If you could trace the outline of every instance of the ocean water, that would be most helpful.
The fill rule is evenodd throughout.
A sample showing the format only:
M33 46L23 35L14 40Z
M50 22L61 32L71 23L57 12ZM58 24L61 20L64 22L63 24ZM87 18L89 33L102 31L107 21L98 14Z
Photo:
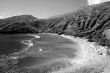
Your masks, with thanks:
M14 59L18 59L19 61L17 65L18 67L22 69L25 68L31 69L33 70L32 73L43 73L47 72L48 73L52 71L50 71L48 70L55 70L55 73L58 69L60 71L56 73L67 73L67 71L70 72L70 71L76 73L75 70L78 69L79 73L82 73L84 70L84 73L86 73L84 68L86 67L89 71L89 68L93 68L96 70L93 70L94 72L102 70L108 65L109 66L110 64L106 64L110 62L110 58L104 54L102 55L98 55L97 53L97 49L104 49L107 47L103 47L99 45L95 45L95 43L93 42L88 42L87 39L83 38L76 38L72 36L66 35L60 35L48 33L41 33L37 34L21 34L5 35L1 34L0 37L0 55L1 55L5 54ZM110 70L110 68L106 67L108 68L105 69ZM82 68L82 71L79 69ZM103 68L100 68L101 66ZM105 51L106 53L106 50ZM100 67L99 66L100 64ZM53 72L54 73L54 71Z
M50 63L60 58L74 58L75 56L75 54L77 50L75 49L74 49L76 45L77 44L72 41L55 34L50 34L43 33L41 34L21 34L5 35L0 35L0 55L6 54L4 55L11 55L14 59L19 58L19 62L20 61L18 65L20 66L18 67L39 67L41 65L45 65Z
M0 55L8 55L21 50L25 47L27 47L27 45L20 42L24 40L33 38L33 37L25 35L20 34L8 35L4 34L6 35L1 34L3 35L0 35Z

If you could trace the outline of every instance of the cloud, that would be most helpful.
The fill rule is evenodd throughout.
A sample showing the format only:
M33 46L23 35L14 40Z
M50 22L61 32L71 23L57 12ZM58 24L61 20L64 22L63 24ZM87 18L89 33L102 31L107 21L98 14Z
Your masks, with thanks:
M110 0L88 0L88 5L92 5L101 3L105 2L110 1Z
M88 3L89 5L98 4L102 1L100 0L88 0Z
M1 12L0 13L0 19L6 18L9 17L10 12L8 11L3 11Z
M0 13L0 19L6 18L14 16L21 15L23 14L21 11L15 12L3 11L1 12Z
M6 18L4 16L0 15L0 19Z

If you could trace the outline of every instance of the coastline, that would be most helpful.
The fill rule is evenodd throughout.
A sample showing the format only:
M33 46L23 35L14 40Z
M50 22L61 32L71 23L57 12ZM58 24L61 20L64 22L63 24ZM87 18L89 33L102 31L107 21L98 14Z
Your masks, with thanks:
M58 71L53 71L50 73L71 73L69 72L76 73L92 73L90 72L81 72L85 69L90 70L88 69L93 68L97 71L103 70L104 72L102 73L107 73L107 71L110 72L110 66L108 65L110 65L109 61L110 63L110 59L109 55L108 57L106 53L107 49L106 48L108 47L105 47L98 45L94 42L87 42L89 41L85 38L81 38L67 35L58 35L75 43L76 43L76 48L74 48L74 44L72 45L72 49L77 49L77 52L75 53L76 55L76 57L72 58L64 58L66 59L62 58L59 58L54 60L55 62L59 61L57 62L63 62L72 64L70 65L72 66L68 66L65 68L61 69ZM28 40L23 40L22 43L28 46L28 47L21 51L19 52L23 52L29 49L34 44L32 40L35 40L33 39L26 39ZM15 59L19 58L18 56L14 56L11 58ZM36 39L34 36L40 36L38 35L31 35ZM42 51L42 49L39 49L39 51ZM102 54L99 54L100 51ZM57 34L53 34L51 35L55 35ZM52 61L51 61L52 63L54 62ZM94 69L93 71L95 72ZM101 73L103 72L98 72ZM41 37L42 39L42 36Z
M67 39L69 39L74 42L76 42L79 46L78 50L79 52L77 54L76 58L73 58L71 61L71 62L73 65L73 67L70 67L66 69L59 72L57 73L64 73L70 71L76 72L75 71L75 70L79 70L86 67L89 68L95 68L95 69L100 71L101 70L105 71L102 73L106 73L106 70L109 70L110 73L110 67L106 67L110 65L109 60L110 62L110 57L108 56L107 55L106 51L108 50L106 48L108 47L105 47L98 45L94 42L88 42L88 40L84 38L81 38L77 37L77 38L73 36L65 35L60 35L63 37ZM101 54L97 53L99 52L103 53ZM52 72L55 73L57 72Z

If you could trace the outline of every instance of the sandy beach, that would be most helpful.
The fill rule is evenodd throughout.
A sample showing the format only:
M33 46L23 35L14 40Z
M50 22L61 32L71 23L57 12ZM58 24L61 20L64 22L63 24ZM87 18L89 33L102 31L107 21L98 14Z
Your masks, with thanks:
M110 56L109 56L105 53L107 52L106 48L108 47L105 47L98 45L94 42L88 42L88 40L84 38L80 38L78 37L76 38L72 36L64 35L60 35L63 37L69 39L74 42L76 42L79 46L79 48L77 48L79 52L78 52L76 57L72 59L71 60L71 64L72 62L73 66L67 68L60 71L54 72L51 73L71 73L69 72L75 73L92 73L96 72L101 73L109 73L110 71L110 66L109 68L110 64L109 62L110 60ZM84 70L86 70L88 70L88 71L87 72L86 71L84 72ZM94 70L90 70L89 69L93 68L92 69Z

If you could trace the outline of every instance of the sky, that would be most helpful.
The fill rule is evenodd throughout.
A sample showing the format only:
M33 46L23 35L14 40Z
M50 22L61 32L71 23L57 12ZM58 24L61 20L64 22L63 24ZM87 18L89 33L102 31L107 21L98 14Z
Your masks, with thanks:
M105 2L110 1L110 0L88 0L88 4L91 5L97 4Z
M0 18L8 17L18 15L22 15L27 14L32 15L38 18L47 18L53 16L67 13L76 11L78 9L82 7L87 5L87 1L85 0L0 0Z

